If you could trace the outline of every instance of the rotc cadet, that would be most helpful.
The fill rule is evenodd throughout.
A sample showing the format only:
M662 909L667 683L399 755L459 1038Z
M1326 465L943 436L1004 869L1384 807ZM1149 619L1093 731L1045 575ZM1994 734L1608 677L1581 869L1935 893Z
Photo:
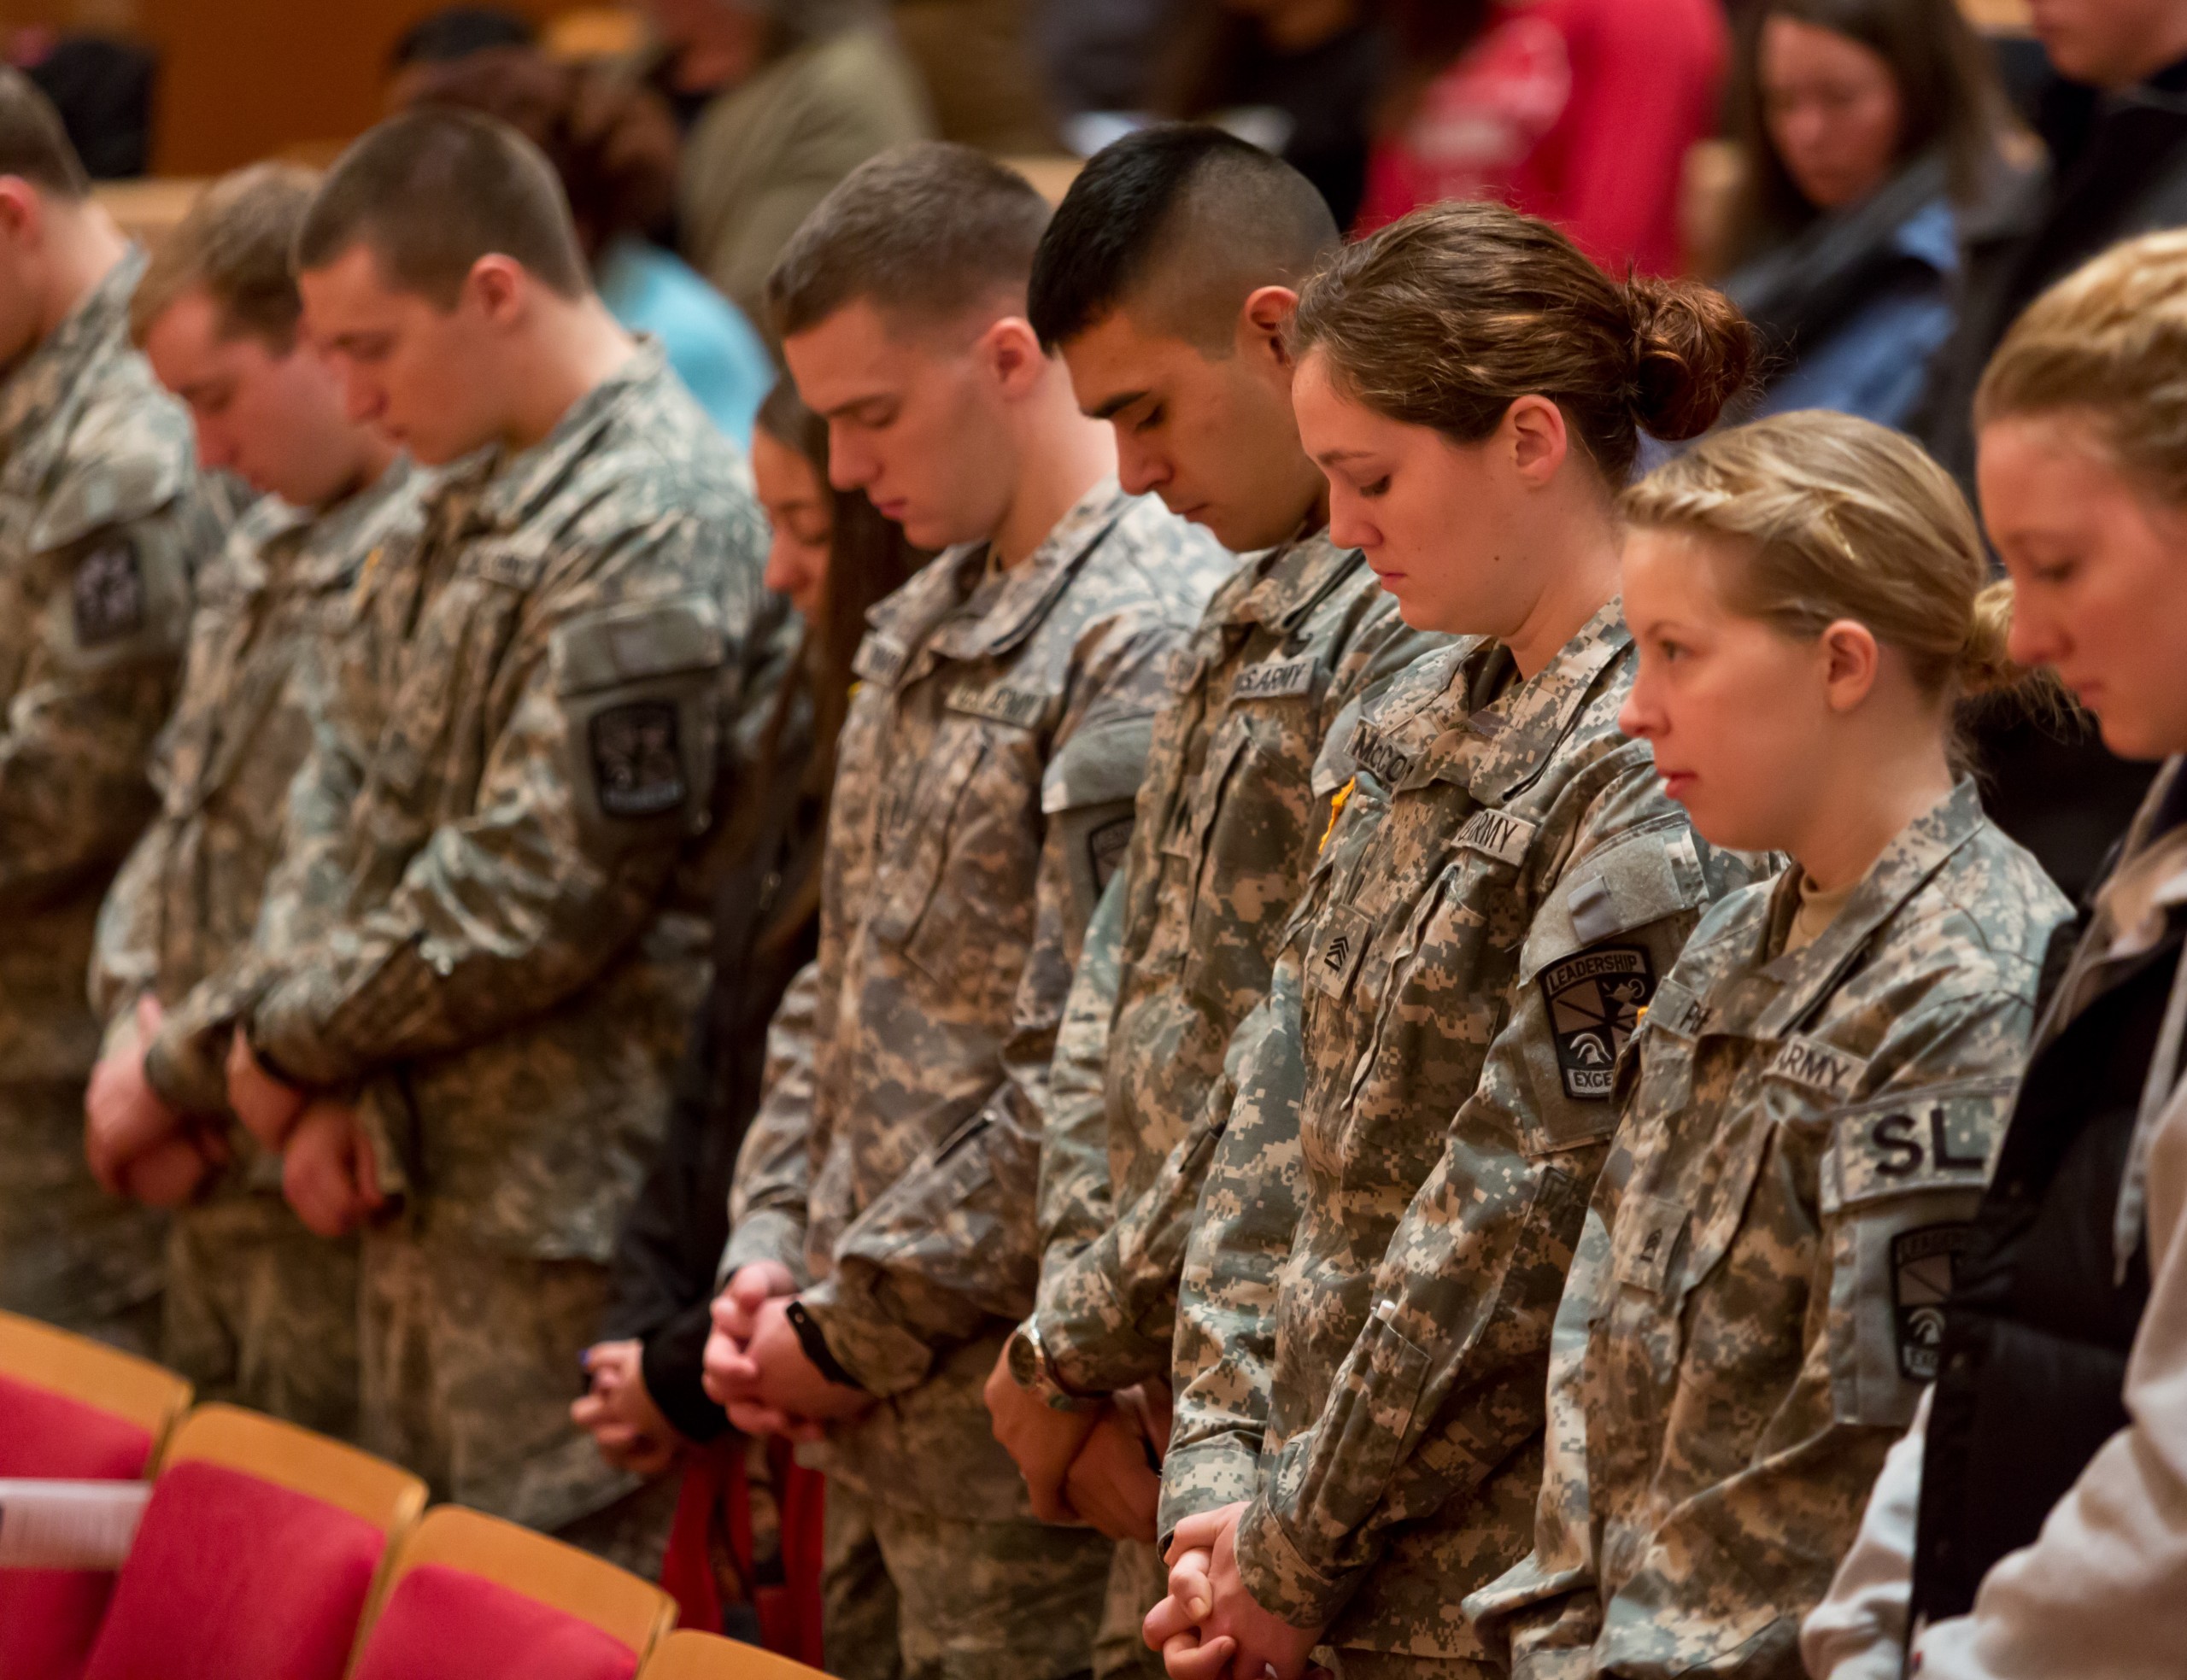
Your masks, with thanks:
M336 372L302 337L289 254L318 180L302 169L261 165L214 184L161 242L131 301L132 329L164 385L189 405L203 467L234 471L263 495L200 577L181 695L154 761L162 811L131 854L101 910L91 976L93 998L109 1030L88 1101L91 1161L110 1188L154 1167L155 1149L174 1153L177 1186L209 1178L232 1148L243 1156L205 1198L177 1212L169 1236L162 1359L196 1383L201 1398L235 1401L337 1436L355 1431L356 1402L356 1240L319 1241L282 1199L281 1162L229 1127L224 1080L159 1092L144 1080L143 1049L162 1010L246 954L283 844L287 791L311 740L305 689L337 658L351 592L365 566L404 571L419 525L416 477L382 432L348 418Z
M1370 703L1350 746L1358 772L1335 797L1321 857L1290 925L1266 1010L1246 1050L1183 1273L1177 1355L1178 1414L1164 1493L1179 1565L1147 1630L1181 1675L1299 1676L1316 1645L1340 1676L1480 1676L1498 1671L1457 1613L1457 1600L1524 1554L1538 1489L1548 1322L1613 1126L1611 1066L1703 910L1748 873L1696 836L1617 719L1633 677L1633 643L1620 612L1613 493L1630 475L1640 429L1674 440L1704 430L1748 371L1752 340L1729 303L1697 286L1604 278L1559 231L1498 206L1464 204L1427 210L1344 252L1306 287L1293 332L1301 436L1331 480L1334 538L1363 548L1410 623L1469 638L1419 660Z
M95 919L113 872L155 809L144 763L169 705L188 625L192 571L222 540L222 516L196 479L188 419L127 342L127 308L144 260L91 198L87 177L46 98L15 71L0 68L0 910L9 920L0 973L0 1308L35 1315L155 1355L164 1217L104 1194L85 1165L82 1128L85 1084L98 1053L101 1027L83 992Z
M2004 654L2011 586L1985 593L1985 556L1972 514L1949 477L1903 435L1840 414L1805 413L1715 436L1626 495L1625 606L1640 655L1623 726L1653 747L1656 771L1712 845L1791 855L1797 867L1715 905L1656 992L1618 1071L1621 1119L1552 1330L1547 1460L1532 1555L1466 1602L1486 1644L1522 1676L1800 1676L1799 1622L1825 1592L1888 1450L1938 1368L1943 1308L2021 1069L2048 947L2072 910L2032 858L1984 817L1974 782L1953 769L1955 702L2016 676Z
M601 1314L617 1226L654 1148L683 1033L707 978L703 840L718 803L736 791L729 751L769 706L788 628L759 584L765 541L741 461L649 347L626 337L590 291L558 183L534 148L485 119L439 112L398 119L366 135L332 167L305 214L295 248L307 332L343 378L349 408L446 472L429 493L416 564L366 580L354 635L377 683L342 678L290 802L300 828L246 986L165 1021L149 1056L155 1086L226 1064L230 1102L326 1228L363 1222L361 1340L361 1439L425 1474L436 1492L642 1563L651 1509L566 1417L581 1356Z
M948 550L871 615L858 691L841 740L818 958L777 1017L777 1039L808 1019L810 1075L774 1082L741 1159L709 1386L746 1427L827 1422L826 1646L836 1674L1036 1680L1086 1671L1113 1548L1097 1534L1038 1524L1015 1466L993 1437L981 1390L1036 1280L1035 1174L1050 1057L1088 917L1130 841L1134 804L1172 657L1231 558L1158 506L1119 489L1109 428L1077 413L1069 378L1026 323L1027 289L1048 208L1023 179L965 148L927 144L883 155L847 179L799 232L770 283L771 306L801 394L830 423L835 482L863 490L918 543Z
M1176 1279L1208 1150L1202 1118L1234 1029L1265 994L1277 937L1310 866L1328 798L1346 777L1339 754L1316 764L1332 721L1436 640L1405 627L1363 556L1329 540L1327 483L1301 447L1289 394L1294 365L1284 343L1299 286L1340 240L1316 189L1286 164L1214 128L1172 126L1134 136L1106 149L1078 177L1042 241L1031 290L1031 324L1066 360L1082 410L1113 424L1127 489L1153 492L1249 559L1219 590L1174 670L1150 754L1118 913L1099 917L1075 985L1055 1070L1041 1168L1043 1278L1038 1309L1017 1331L987 1387L997 1434L1025 1474L1035 1513L1052 1522L1082 1517L1120 1540L1109 1625L1097 1663L1155 1667L1139 1629L1167 1578L1152 1542L1159 1480L1133 1423L1135 1388L1166 1409Z

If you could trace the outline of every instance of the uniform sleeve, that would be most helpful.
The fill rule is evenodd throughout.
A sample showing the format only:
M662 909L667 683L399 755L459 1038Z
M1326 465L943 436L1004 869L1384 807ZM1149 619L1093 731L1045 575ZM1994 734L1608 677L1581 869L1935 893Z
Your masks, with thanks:
M1063 1016L1047 1088L1039 1177L1039 1233L1044 1296L1049 1276L1081 1253L1113 1222L1105 1070L1110 1033L1121 982L1121 940L1130 875L1128 864L1112 878L1090 923Z
M1807 1672L1819 1680L1903 1680L1911 1597L1911 1580L1930 1394L1924 1393L1912 1429L1891 1450L1869 1498L1858 1534L1836 1573L1830 1593L1805 1619L1801 1634L1801 1654Z
M155 819L136 842L101 905L96 925L89 981L91 1006L100 1020L110 1031L132 1021L135 999L156 987L159 965L158 936L161 888L175 829L163 817Z
M1279 1277L1291 1251L1304 1194L1299 1115L1304 1087L1301 957L1288 945L1275 969L1269 998L1242 1021L1226 1055L1227 1115L1213 1120L1225 1088L1211 1097L1211 1123L1217 1134L1180 1273L1174 1354L1175 1420L1164 1465L1158 1528L1166 1536L1185 1518L1246 1498L1253 1489L1270 1405Z
M337 922L290 958L249 1013L252 1044L293 1083L335 1086L396 1061L473 1044L554 1006L592 980L656 913L660 889L712 796L718 697L736 655L720 645L725 633L742 640L750 625L712 626L689 594L607 611L592 600L542 612L509 669L523 672L466 814L435 828L411 858L392 893L375 909ZM668 579L704 575L686 547L705 539L682 520L663 533L651 530L616 561L625 571Z
M1431 1516L1446 1500L1475 1488L1543 1429L1545 1368L1551 1326L1613 1122L1607 1084L1568 1057L1554 1016L1560 976L1599 969L1658 977L1669 970L1708 897L1700 874L1661 865L1675 834L1661 822L1651 767L1637 766L1609 787L1574 826L1566 863L1539 902L1527 950L1547 939L1552 961L1520 976L1475 1088L1451 1122L1443 1154L1398 1223L1375 1276L1374 1309L1334 1378L1321 1414L1288 1439L1269 1463L1238 1531L1239 1565L1247 1588L1264 1607L1300 1627L1324 1626L1346 1601L1396 1525Z
M730 1232L717 1280L723 1282L746 1265L771 1261L784 1265L795 1278L804 1278L812 1168L811 1139L824 992L823 962L818 958L798 972L779 1004L768 1029L762 1101L740 1152L730 1197Z
M191 569L218 536L216 524L194 493L167 491L164 477L147 494L159 499L138 514L95 526L29 556L15 589L0 596L14 623L5 633L20 670L0 724L0 909L29 904L124 857L153 811L146 765L155 738L167 714L186 633ZM95 500L102 493L108 469L102 464L82 470L83 488L66 482L56 496Z
M1108 872L1127 848L1155 712L1166 694L1167 661L1181 633L1168 624L1121 630L1088 654L1045 774L1041 800L1047 818L1036 871L1033 942L1017 986L998 1086L940 1148L923 1156L860 1215L836 1242L835 1270L803 1298L838 1362L871 1392L894 1396L923 1380L939 1351L979 1333L990 1318L1021 1319L1032 1307L1037 1285L1039 1165L1052 1062L1073 976Z

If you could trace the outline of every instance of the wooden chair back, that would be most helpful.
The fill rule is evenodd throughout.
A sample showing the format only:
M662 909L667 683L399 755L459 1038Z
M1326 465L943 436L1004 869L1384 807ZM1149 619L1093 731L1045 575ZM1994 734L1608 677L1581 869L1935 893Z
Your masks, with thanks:
M152 1458L147 1472L156 1463L176 1425L191 1407L192 1386L179 1375L150 1361L92 1340L17 1314L0 1311L0 1373L135 1424L152 1437Z
M822 1671L761 1648L702 1632L683 1630L670 1633L641 1671L637 1680L823 1680Z

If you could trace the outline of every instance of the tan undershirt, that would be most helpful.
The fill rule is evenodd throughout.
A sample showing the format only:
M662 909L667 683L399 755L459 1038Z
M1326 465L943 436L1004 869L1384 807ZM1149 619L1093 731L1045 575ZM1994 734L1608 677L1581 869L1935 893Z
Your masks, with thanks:
M1862 884L1859 878L1840 888L1826 892L1816 889L1810 880L1803 876L1800 884L1798 905L1785 939L1785 953L1795 953L1815 943L1837 917Z

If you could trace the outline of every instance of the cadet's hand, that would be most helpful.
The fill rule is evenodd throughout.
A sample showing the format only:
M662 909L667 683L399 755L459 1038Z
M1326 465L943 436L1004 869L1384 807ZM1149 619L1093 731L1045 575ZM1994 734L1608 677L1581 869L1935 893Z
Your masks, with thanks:
M1147 1460L1147 1437L1128 1414L1114 1408L1105 1411L1070 1468L1065 1490L1070 1506L1104 1536L1114 1541L1134 1540L1150 1545L1158 1538L1157 1517L1162 1478Z
M710 1397L726 1408L748 1393L759 1373L747 1350L762 1308L769 1299L794 1293L796 1282L787 1267L774 1261L748 1264L737 1271L710 1307L712 1327L702 1356L702 1386Z
M1146 1616L1141 1630L1147 1647L1162 1654L1170 1680L1222 1680L1237 1648L1236 1641L1227 1636L1202 1638L1199 1622L1211 1612L1212 1601L1205 1579L1210 1554L1203 1549L1181 1552L1172 1546L1170 1593Z
M1014 1460L1025 1479L1034 1512L1043 1523L1064 1524L1078 1519L1064 1490L1067 1474L1101 1414L1097 1411L1066 1412L1050 1408L1037 1396L1020 1387L1010 1373L1006 1349L998 1359L984 1388L995 1437Z
M1171 1595L1188 1604L1205 1601L1211 1609L1197 1618L1201 1643L1227 1636L1236 1642L1231 1668L1239 1680L1258 1680L1268 1674L1278 1680L1301 1680L1322 1630L1297 1628L1263 1608L1246 1589L1236 1566L1235 1536L1246 1505L1241 1501L1187 1519L1179 1525L1172 1542ZM1205 1671L1194 1666L1183 1680L1200 1680ZM1204 1567L1191 1556L1198 1552L1208 1554Z
M584 1356L592 1390L572 1404L572 1422L590 1433L603 1460L613 1467L649 1478L661 1474L675 1462L683 1438L653 1402L642 1375L642 1343L629 1340L595 1344Z
M138 999L132 1030L94 1068L85 1094L85 1148L87 1161L96 1179L109 1193L124 1194L123 1174L129 1164L157 1145L179 1138L185 1130L184 1117L164 1101L144 1077L144 1048L157 1031L162 1016L157 1001L148 993Z
M228 1102L239 1120L268 1151L282 1151L307 1106L307 1092L279 1082L267 1072L254 1052L246 1033L239 1029L232 1034L227 1067Z
M283 1157L283 1194L306 1227L323 1238L333 1238L350 1235L386 1205L378 1185L374 1153L349 1105L328 1097L312 1103L291 1128Z
M877 1403L876 1396L860 1389L831 1382L806 1356L802 1343L786 1314L789 1297L778 1297L768 1301L760 1310L747 1352L757 1372L757 1379L742 1398L757 1402L793 1419L816 1423L846 1421L861 1416Z

